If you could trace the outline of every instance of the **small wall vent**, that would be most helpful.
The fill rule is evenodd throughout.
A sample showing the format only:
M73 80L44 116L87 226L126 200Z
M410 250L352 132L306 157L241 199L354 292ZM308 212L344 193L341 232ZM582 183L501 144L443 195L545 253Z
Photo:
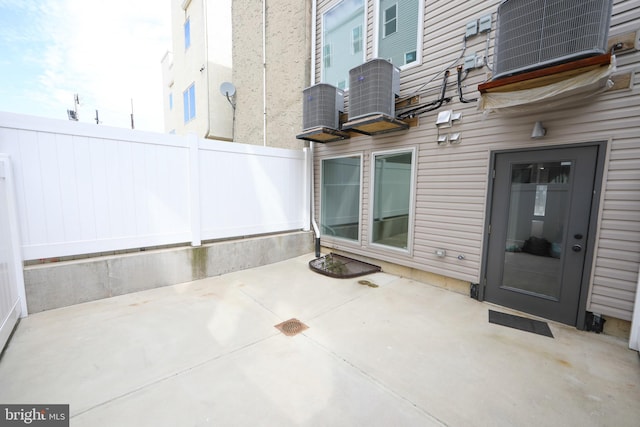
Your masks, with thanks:
M350 70L349 75L349 121L359 118L377 114L383 114L391 117L395 117L395 99L399 94L399 69L385 59L373 59Z
M608 35L611 16L612 0L505 0L498 8L497 27L494 64L494 79L586 57L606 53Z
M324 127L332 129L339 129L340 126L339 119L340 112L344 111L344 92L330 84L320 83L303 90L303 129L307 130L319 127Z

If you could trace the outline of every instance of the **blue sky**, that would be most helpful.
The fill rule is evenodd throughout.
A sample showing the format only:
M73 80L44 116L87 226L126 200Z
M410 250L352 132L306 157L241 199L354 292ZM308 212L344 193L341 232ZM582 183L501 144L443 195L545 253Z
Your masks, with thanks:
M67 109L74 109L74 94L78 93L80 102L79 111L80 121L94 123L96 108L103 126L130 127L131 98L133 102L136 129L163 132L161 59L171 45L170 0L0 0L0 111L5 111L67 120Z

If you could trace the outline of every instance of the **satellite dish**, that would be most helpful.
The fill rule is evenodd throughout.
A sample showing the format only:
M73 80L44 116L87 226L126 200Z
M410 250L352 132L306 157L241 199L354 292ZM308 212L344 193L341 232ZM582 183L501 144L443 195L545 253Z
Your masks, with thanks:
M220 87L220 91L223 96L231 97L235 95L236 89L234 85L232 83L228 82L223 82Z

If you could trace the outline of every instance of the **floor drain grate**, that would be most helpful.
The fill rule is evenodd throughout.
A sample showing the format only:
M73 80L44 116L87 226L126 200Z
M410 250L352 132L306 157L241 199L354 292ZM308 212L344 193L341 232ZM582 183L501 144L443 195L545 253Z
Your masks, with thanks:
M309 327L297 319L293 318L274 326L278 329L284 334L288 336L293 336L307 329Z

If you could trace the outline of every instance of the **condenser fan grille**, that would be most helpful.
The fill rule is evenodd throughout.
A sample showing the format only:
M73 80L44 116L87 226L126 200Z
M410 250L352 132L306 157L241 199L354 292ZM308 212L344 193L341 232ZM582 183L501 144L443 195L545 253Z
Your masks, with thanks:
M303 129L307 130L318 127L325 127L335 129L339 129L339 112L343 110L344 100L343 91L331 85L322 83L309 87L303 91Z
M373 59L364 64L354 68L349 71L349 120L353 120L358 118L375 114L384 114L390 116L395 116L395 97L399 91L399 70L388 61L381 59Z
M611 0L507 0L498 7L498 15L494 65L494 79L589 56L603 54L606 50L611 12Z

